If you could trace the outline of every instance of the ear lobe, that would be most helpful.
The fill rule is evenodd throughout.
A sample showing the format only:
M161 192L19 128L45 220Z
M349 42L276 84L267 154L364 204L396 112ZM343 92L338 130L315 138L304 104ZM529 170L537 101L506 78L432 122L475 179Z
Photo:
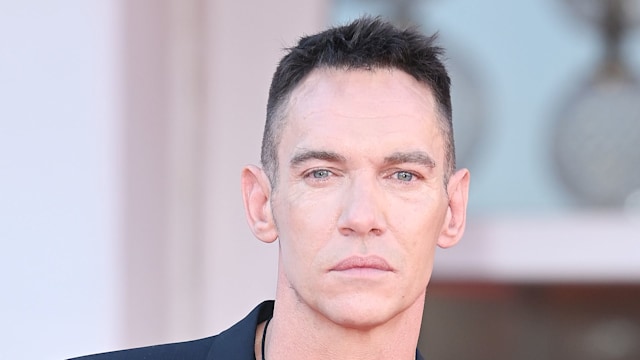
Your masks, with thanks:
M445 219L441 233L438 240L438 246L445 248L453 246L460 240L464 232L466 224L466 214L468 199L470 176L468 169L459 169L449 180L447 190L449 197L449 203Z
M241 175L241 184L246 217L253 234L260 240L267 243L274 242L278 236L270 205L271 186L269 180L263 170L256 166L250 165L244 168Z

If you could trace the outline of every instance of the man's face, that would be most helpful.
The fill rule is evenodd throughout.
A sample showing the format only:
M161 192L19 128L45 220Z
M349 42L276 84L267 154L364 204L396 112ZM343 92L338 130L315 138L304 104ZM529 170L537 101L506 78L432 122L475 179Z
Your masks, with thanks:
M431 272L435 248L446 225L448 206L447 192L443 184L445 153L432 93L426 86L400 70L379 69L371 71L314 70L292 94L287 110L284 129L278 150L279 166L277 187L271 193L271 206L280 244L279 289L295 297L299 305L343 326L365 328L384 323L418 302L422 303Z

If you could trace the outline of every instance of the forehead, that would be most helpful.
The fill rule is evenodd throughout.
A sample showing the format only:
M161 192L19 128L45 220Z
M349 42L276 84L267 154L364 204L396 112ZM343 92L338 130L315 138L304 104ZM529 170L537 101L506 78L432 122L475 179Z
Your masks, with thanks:
M375 117L389 115L412 115L421 114L426 118L434 118L436 114L436 109L434 97L430 88L403 71L392 68L386 68L343 70L328 68L321 68L311 72L291 94L287 108L287 121L300 119L318 112L333 112L339 115L354 117Z
M413 143L414 146L428 144L441 146L441 138L434 142L434 137L441 137L441 134L434 97L429 87L401 70L391 69L357 70L318 69L310 73L304 81L292 92L286 109L282 141L297 142L301 146L333 140L352 143L356 146L367 146L366 139L384 140L388 143Z

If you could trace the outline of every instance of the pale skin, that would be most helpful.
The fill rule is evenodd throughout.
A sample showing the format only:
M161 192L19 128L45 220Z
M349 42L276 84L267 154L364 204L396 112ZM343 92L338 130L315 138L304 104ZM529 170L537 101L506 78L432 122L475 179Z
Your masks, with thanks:
M266 359L414 359L421 322L426 289L431 275L436 246L447 248L457 243L464 232L470 173L465 169L458 170L444 183L446 167L443 139L431 90L403 71L388 69L360 70L336 70L320 69L312 72L292 93L285 115L285 125L278 149L279 165L277 187L273 189L266 175L259 167L247 166L242 172L242 187L247 219L257 239L269 243L279 239L279 265L274 315L269 325L266 340ZM261 360L262 323L256 330L256 357Z

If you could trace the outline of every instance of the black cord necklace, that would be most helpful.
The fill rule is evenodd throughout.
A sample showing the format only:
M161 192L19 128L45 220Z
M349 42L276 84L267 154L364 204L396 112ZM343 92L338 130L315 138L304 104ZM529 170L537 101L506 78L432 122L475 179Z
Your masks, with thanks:
M271 319L268 319L265 324L265 326L263 330L263 333L261 345L261 350L262 360L266 360L265 357L265 345L267 330L267 328Z

